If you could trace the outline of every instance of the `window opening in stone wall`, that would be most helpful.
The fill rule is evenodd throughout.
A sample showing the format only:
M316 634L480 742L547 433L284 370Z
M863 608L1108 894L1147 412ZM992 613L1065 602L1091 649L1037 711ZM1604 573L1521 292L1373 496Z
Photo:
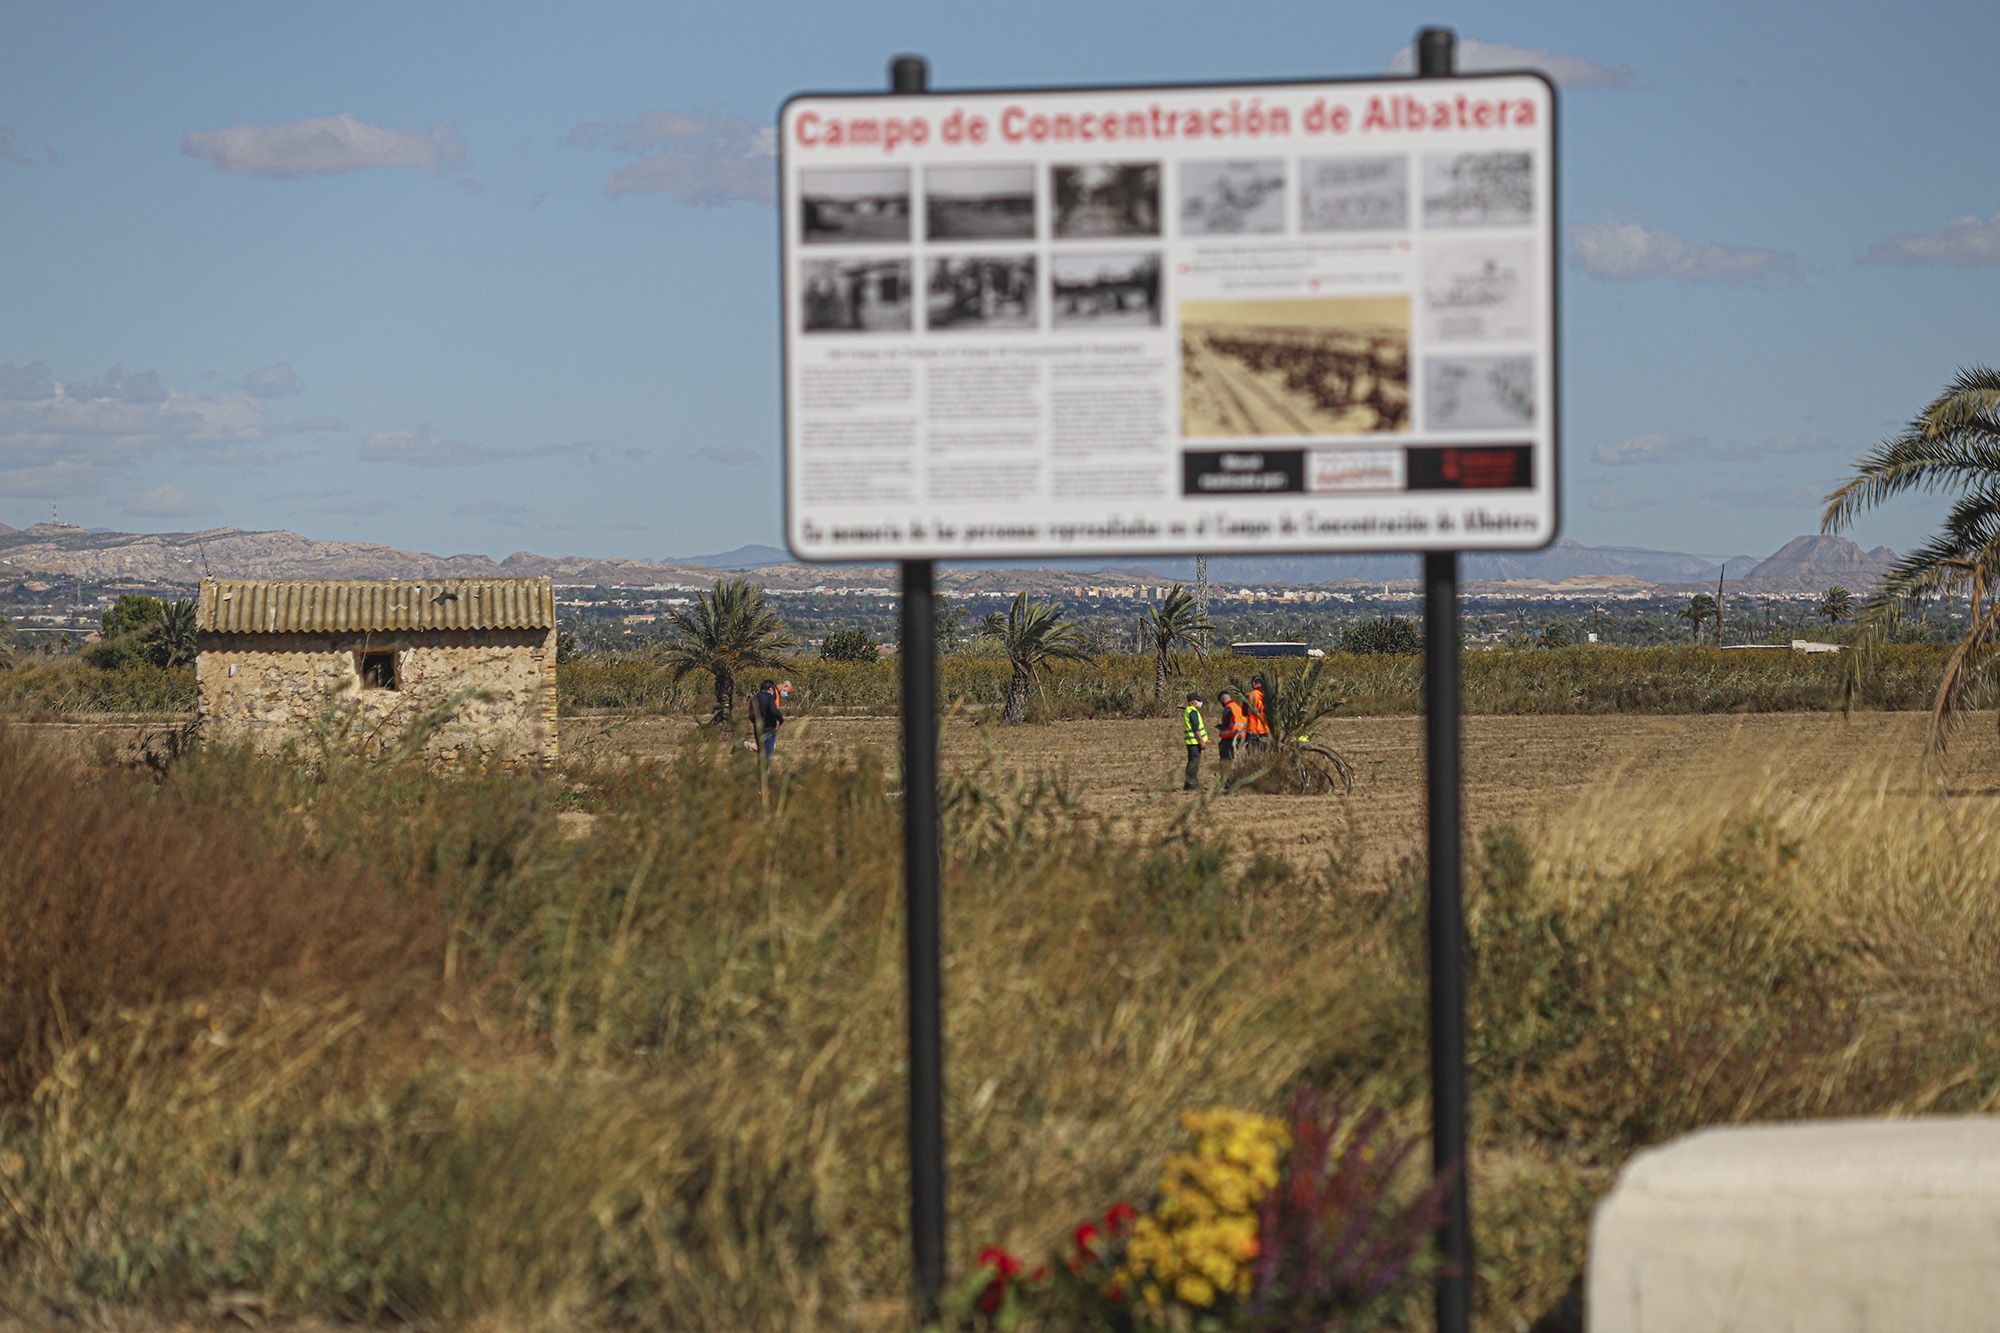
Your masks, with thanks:
M366 651L359 654L359 673L363 689L399 690L396 655L393 651Z

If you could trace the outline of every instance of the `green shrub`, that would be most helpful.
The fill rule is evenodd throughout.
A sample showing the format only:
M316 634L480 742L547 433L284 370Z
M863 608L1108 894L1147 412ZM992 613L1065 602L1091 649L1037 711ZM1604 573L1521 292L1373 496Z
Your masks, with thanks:
M1423 631L1415 621L1399 617L1382 617L1362 620L1347 627L1342 633L1340 646L1342 652L1352 654L1388 654L1411 655L1421 653L1423 648Z
M850 628L834 631L827 635L822 642L819 655L822 660L833 662L875 662L880 656L876 643L865 630Z

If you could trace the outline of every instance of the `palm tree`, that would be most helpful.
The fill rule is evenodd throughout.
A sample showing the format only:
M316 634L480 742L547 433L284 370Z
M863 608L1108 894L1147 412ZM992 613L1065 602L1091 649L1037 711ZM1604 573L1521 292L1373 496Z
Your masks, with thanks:
M1963 369L1901 434L1881 443L1858 461L1854 474L1829 495L1821 531L1832 532L1848 527L1859 513L1910 492L1960 491L1939 532L1928 543L1899 560L1863 606L1847 685L1850 701L1874 648L1880 645L1898 612L1927 598L1964 595L1971 601L1967 631L1945 665L1934 704L1930 737L1933 748L1943 751L1950 730L1990 673L2000 646L2000 604L1993 596L2000 569L2000 372L1987 367Z
M194 664L197 650L195 603L187 599L177 599L163 607L158 617L145 627L141 636L151 659L156 665L169 668L179 668Z
M1337 783L1344 791L1353 791L1354 771L1350 762L1322 738L1315 741L1313 734L1342 704L1326 659L1314 659L1302 672L1292 675L1274 667L1266 704L1271 746L1263 765L1264 774L1252 784L1291 794L1329 793Z
M1850 591L1838 584L1827 589L1817 612L1826 618L1831 625L1850 618L1852 614Z
M1197 653L1205 652L1205 639L1211 627L1207 616L1198 599L1180 584L1175 584L1160 605L1149 607L1141 620L1143 633L1155 650L1155 701L1165 701L1170 673L1170 650L1176 646L1192 647Z
M1676 614L1678 618L1689 621L1692 627L1694 640L1698 643L1702 624L1717 612L1714 599L1706 593L1700 593L1692 596L1687 607Z
M774 611L765 602L763 590L745 579L717 581L711 593L697 592L692 610L674 609L667 618L672 636L661 653L676 683L694 671L707 671L713 678L716 726L725 728L732 722L737 672L746 668L780 666L779 652L792 643Z
M1078 626L1063 622L1061 609L1051 604L1029 603L1026 591L1015 596L998 637L1010 660L1011 676L1003 717L1005 724L1018 724L1024 720L1028 690L1041 666L1051 660L1089 661Z

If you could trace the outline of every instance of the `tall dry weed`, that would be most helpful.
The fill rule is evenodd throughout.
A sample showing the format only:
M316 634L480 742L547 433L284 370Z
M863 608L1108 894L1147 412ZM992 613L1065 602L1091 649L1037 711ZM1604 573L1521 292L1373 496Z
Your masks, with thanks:
M46 1067L51 1042L78 1037L106 1010L259 992L297 995L392 990L433 953L439 941L437 904L390 894L367 861L315 862L297 825L276 824L226 803L195 803L155 794L136 782L86 777L0 727L0 803L7 829L0 841L0 1098L21 1097ZM248 786L264 779L238 762L231 768Z
M0 739L0 796L13 812L0 854L12 1098L0 1112L0 1312L46 1317L179 1316L246 1293L273 1313L444 1328L908 1328L899 782L869 763L800 765L760 786L752 757L699 738L663 763L606 764L573 793L554 784L344 764L313 768L216 751L177 764L162 781L77 781ZM1468 874L1475 1157L1483 1319L1515 1327L1555 1301L1578 1273L1590 1201L1637 1146L1697 1124L1748 1117L1991 1109L2000 1078L1993 1023L2000 923L1988 786L1941 795L1933 779L1834 749L1801 767L1718 751L1717 768L1746 776L1673 793L1626 773L1547 828L1484 833ZM1144 836L1083 813L1082 794L1062 775L961 774L945 792L947 1103L954 1262L993 1242L1034 1252L1116 1197L1145 1199L1183 1108L1221 1102L1272 1111L1304 1080L1420 1134L1425 1114L1421 867L1373 894L1338 860L1317 877L1218 839L1201 807ZM566 837L560 815L581 799L595 820L587 837Z

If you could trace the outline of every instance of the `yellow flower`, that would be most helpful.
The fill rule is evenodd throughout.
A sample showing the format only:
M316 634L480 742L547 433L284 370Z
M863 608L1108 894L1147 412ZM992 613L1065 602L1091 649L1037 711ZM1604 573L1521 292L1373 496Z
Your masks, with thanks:
M1216 1294L1215 1288L1207 1281L1200 1277L1190 1276L1180 1279L1175 1288L1175 1295L1185 1303L1201 1308L1205 1308L1213 1304Z
M1282 1121L1225 1108L1186 1111L1179 1120L1192 1143L1165 1159L1154 1210L1136 1221L1119 1279L1139 1292L1150 1308L1162 1309L1169 1296L1185 1305L1206 1309L1225 1297L1247 1298L1254 1276L1247 1263L1258 1253L1258 1209L1262 1199L1276 1183L1283 1154L1289 1147L1289 1135Z

